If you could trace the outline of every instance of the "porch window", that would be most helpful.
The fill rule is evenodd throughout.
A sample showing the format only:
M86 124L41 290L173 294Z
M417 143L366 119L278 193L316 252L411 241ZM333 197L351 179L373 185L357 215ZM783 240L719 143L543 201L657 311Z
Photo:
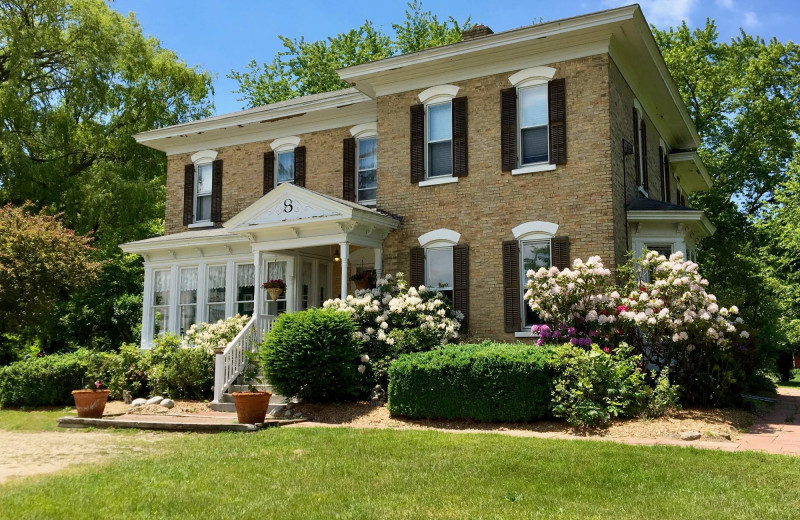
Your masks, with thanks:
M312 291L311 286L313 278L313 264L309 261L302 261L301 284L301 309L306 311L311 305Z
M276 153L276 185L280 185L284 183L294 183L295 179L295 170L294 149Z
M158 270L153 272L153 292L152 307L154 328L153 329L153 337L155 338L160 336L167 332L169 324L169 316L171 273L169 270Z
M318 262L318 278L319 300L319 304L322 305L328 298L327 290L328 284L328 263Z
M287 279L287 261L267 262L267 276L266 280L281 279L287 284L287 291L289 282ZM267 314L273 316L285 313L287 305L286 296L286 291L283 292L278 299L274 301L268 295L266 291L263 292L266 303Z
M181 335L185 334L192 325L196 323L197 307L198 268L194 267L192 268L180 268L180 275L179 311L180 319L180 331Z
M451 176L453 172L452 151L452 104L450 100L442 103L431 104L426 106L427 120L427 178L437 177Z
M211 162L204 164L199 164L196 166L195 189L195 205L194 222L211 222L211 208L213 176L213 171Z
M452 302L453 298L454 273L453 268L453 247L436 247L425 249L425 286L439 291Z
M518 89L519 103L519 119L520 123L519 134L519 142L521 151L522 165L527 165L548 162L549 158L548 125L548 84L540 84Z
M377 137L371 137L357 139L358 166L356 182L357 182L357 199L359 203L369 205L374 205L376 200L377 186Z
M550 268L552 264L551 248L551 244L550 240L534 240L532 241L520 241L519 245L520 257L520 264L521 272L519 277L521 286L520 289L520 294L523 298L521 304L523 329L528 329L533 325L541 323L538 314L532 310L528 304L524 299L524 295L527 290L527 271L531 269L535 271L543 267Z
M255 287L255 269L254 264L238 264L236 268L237 291L236 292L236 314L252 316L254 311Z
M225 319L226 309L225 299L226 295L226 265L208 266L207 293L207 311L206 322L213 323Z

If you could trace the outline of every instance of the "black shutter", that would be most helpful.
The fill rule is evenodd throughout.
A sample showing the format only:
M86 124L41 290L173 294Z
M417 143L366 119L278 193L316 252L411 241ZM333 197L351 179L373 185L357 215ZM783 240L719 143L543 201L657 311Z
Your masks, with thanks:
M641 123L641 144L640 142L641 151L640 151L642 159L641 163L642 165L642 169L643 187L645 191L649 194L648 161L647 146L646 129L646 124L644 118L642 118Z
M194 164L185 164L184 187L184 197L183 220L183 225L187 226L193 222L194 208L194 188L195 166Z
M467 97L459 97L452 100L453 163L453 177L466 177L468 173L468 130Z
M550 155L550 164L564 164L567 160L566 114L565 81L562 77L561 79L551 80L548 84L549 127Z
M521 327L519 267L519 247L517 241L504 241L502 245L503 294L504 304L504 322L505 332L519 332Z
M275 186L274 169L274 162L275 156L274 152L271 151L264 153L263 189L263 194L265 194L272 190Z
M211 221L215 223L221 223L222 219L222 197L223 175L223 162L221 159L213 161L212 166L213 177L212 184L211 207Z
M424 285L425 277L425 262L424 249L421 247L415 247L411 249L411 261L410 278L409 282L412 287L419 287L420 285Z
M468 326L469 310L469 249L467 245L457 245L453 247L453 265L454 281L453 302L454 308L462 313L464 317L461 323L461 330L465 330Z
M306 175L306 150L305 146L299 146L294 149L294 183L296 186L305 187Z
M352 137L343 139L343 155L342 178L342 184L343 188L342 195L342 199L349 201L356 201L355 186L355 182L356 170L355 166L356 144L356 140Z
M517 167L517 92L516 88L501 89L501 157L502 171L511 171Z
M424 105L418 104L410 107L410 175L411 183L417 183L424 180L425 174L424 155L424 134L424 121L425 117Z
M552 249L551 254L553 266L557 267L559 269L564 269L570 267L570 256L569 241L568 237L563 236L561 237L554 237L551 241L551 245Z
M633 111L633 138L635 173L635 181L637 186L639 186L641 181L640 159L639 127L639 119L638 112L634 106Z

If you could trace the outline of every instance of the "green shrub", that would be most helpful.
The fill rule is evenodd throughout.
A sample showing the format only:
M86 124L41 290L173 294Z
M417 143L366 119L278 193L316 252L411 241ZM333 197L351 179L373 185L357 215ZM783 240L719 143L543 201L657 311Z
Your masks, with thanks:
M665 368L657 378L646 408L645 413L648 417L653 418L662 416L668 412L681 409L678 396L680 386L671 384L669 378L669 369Z
M403 355L389 367L388 410L394 415L417 418L472 419L486 422L501 421L534 421L548 416L551 390L551 378L548 360L551 355L550 348L518 344L500 344L486 342L479 344L451 345L432 351Z
M71 391L85 387L89 352L84 350L71 353L47 356L19 362L0 368L0 406L42 406L69 405L73 403Z
M201 348L181 348L181 340L177 335L167 334L156 339L151 349L147 351L143 357L145 366L147 367L151 394L168 396L174 398L197 399L201 400L210 398L213 394L214 366L214 355Z
M124 390L128 390L134 398L146 395L148 388L147 384L148 374L145 357L140 346L135 344L123 344L118 352L107 352L99 354L101 360L103 375L103 381L110 392L110 399L121 399Z
M555 374L552 407L553 414L557 417L565 418L570 424L577 426L596 426L605 424L613 417L623 418L635 416L643 411L652 395L652 391L645 381L645 375L638 367L642 357L631 354L632 349L624 344L610 352L605 352L595 345L589 350L569 344L565 344L556 348L552 364Z
M279 394L289 397L297 397L305 401L314 402L337 401L353 399L363 393L363 377L358 371L360 343L354 337L355 327L350 314L329 309L311 309L306 311L284 314L279 317L261 347L262 363L266 378Z

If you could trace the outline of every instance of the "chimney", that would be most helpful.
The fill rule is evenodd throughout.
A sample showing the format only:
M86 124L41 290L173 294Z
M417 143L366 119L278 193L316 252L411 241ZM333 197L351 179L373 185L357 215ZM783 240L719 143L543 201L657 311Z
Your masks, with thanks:
M462 32L462 37L463 41L467 41L486 36L493 34L493 31L488 27L484 25L481 24L473 26L473 27Z

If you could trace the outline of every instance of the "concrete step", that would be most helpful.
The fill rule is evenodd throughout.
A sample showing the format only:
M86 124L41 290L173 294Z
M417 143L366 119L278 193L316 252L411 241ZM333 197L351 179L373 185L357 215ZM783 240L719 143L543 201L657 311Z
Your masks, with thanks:
M235 404L231 401L229 402L226 401L217 403L209 403L209 408L214 411L223 412L236 413ZM286 405L282 403L275 404L271 399L268 409L268 413L275 411L282 413Z
M234 384L229 387L228 391L231 393L236 392L244 392L249 391L249 386L246 384ZM256 391L261 391L273 393L271 385L254 385Z

